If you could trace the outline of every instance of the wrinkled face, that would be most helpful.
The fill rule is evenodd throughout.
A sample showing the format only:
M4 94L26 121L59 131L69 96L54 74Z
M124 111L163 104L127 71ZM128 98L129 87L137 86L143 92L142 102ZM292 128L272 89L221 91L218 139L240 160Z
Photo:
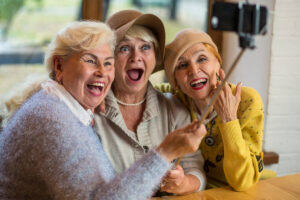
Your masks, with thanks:
M108 92L114 79L114 57L108 44L104 44L94 49L86 51L80 52L75 52L68 56L64 58L58 58L54 59L54 63L56 75L57 80L61 81L66 90L86 109L92 109L96 107L101 103Z
M127 37L121 41L117 46L115 52L115 56L116 76L114 84L114 88L124 91L128 93L135 93L143 91L141 90L146 90L148 81L150 76L154 69L156 64L156 60L154 46L152 42L148 42L138 38L132 37Z
M217 81L216 74L218 74L220 68L220 64L214 54L205 47L202 43L199 43L194 45L185 51L179 58L176 64L175 73L175 79L179 88L186 94L190 97L195 100L202 100L208 97L211 91L216 85Z

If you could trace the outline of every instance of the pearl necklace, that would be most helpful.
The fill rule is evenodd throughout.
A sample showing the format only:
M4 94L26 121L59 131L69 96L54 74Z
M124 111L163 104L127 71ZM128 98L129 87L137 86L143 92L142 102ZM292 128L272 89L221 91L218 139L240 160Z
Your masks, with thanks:
M126 106L137 106L143 103L144 103L145 99L146 101L146 96L145 98L140 101L141 102L134 103L130 104L132 103L127 103L123 102L116 98L116 101L120 104Z

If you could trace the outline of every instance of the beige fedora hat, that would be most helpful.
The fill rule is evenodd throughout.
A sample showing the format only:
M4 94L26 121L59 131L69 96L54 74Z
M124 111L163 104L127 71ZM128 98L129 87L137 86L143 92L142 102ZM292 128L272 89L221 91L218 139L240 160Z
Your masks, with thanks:
M174 73L176 65L177 62L180 56L189 48L195 44L200 43L205 43L210 44L218 53L218 48L212 40L210 36L206 33L205 32L193 29L185 29L177 33L173 41L166 45L165 50L165 55L164 66L167 78L169 82L173 88L176 88L176 83Z
M144 14L138 11L134 10L124 10L117 12L108 18L107 22L106 23L114 30L115 30L117 38L117 43L119 43L123 38L128 30L134 25L138 25L143 26L151 30L156 37L158 41L159 45L159 53L160 59L162 62L164 57L165 39L165 29L163 24L161 20L156 16L152 14ZM159 70L163 68L162 67L161 65L156 67L154 71L154 72Z

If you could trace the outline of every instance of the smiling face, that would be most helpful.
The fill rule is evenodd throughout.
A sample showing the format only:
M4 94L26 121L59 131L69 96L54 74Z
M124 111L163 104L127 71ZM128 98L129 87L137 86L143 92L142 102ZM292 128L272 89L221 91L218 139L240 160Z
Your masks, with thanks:
M220 64L218 60L214 54L203 43L198 43L187 49L179 58L176 64L175 73L175 79L179 88L186 94L190 97L195 100L204 100L209 97L210 92L216 85L217 81L216 74L218 74L220 68Z
M154 46L152 42L148 42L136 37L131 37L127 36L118 44L116 48L115 53L116 78L113 86L114 90L122 91L123 92L132 94L137 93L145 93L147 88L147 84L150 76L154 69L156 64L156 60Z
M107 94L114 79L114 58L109 45L105 44L91 50L80 52L75 52L65 58L61 57L56 57L54 60L54 65L55 69L56 79L60 81L66 90L86 109L92 109L98 106L102 102L104 98Z

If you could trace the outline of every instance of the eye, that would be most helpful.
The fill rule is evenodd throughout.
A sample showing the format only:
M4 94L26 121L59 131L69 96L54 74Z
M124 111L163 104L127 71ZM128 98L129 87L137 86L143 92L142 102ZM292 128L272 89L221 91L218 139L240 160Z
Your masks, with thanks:
M109 67L113 65L113 63L109 61L105 61L107 62L104 62L104 66L107 67Z
M143 50L147 50L151 49L151 45L147 44L145 44L140 48Z
M85 61L85 62L93 64L96 64L96 61L92 60L93 59L89 59Z
M94 58L88 55L84 55L81 59L83 62L94 65L97 65L97 60Z
M126 52L130 50L129 46L121 46L119 49L120 52Z
M184 69L188 67L188 62L181 62L176 66L176 70L179 70Z
M198 63L202 63L208 60L207 59L207 58L203 56L200 56L197 60Z

